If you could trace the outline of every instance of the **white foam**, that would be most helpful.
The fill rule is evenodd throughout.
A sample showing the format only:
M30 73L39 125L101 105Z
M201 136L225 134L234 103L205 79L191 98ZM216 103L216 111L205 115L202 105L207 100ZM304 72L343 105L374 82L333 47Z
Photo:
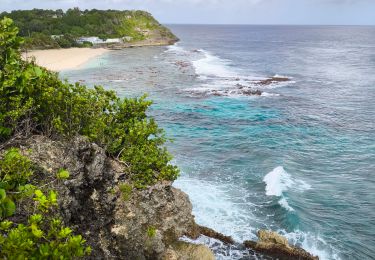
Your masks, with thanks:
M290 206L289 205L286 199L287 198L283 198L278 201L278 202L281 206L289 211L294 211L294 209Z
M287 238L291 244L298 245L304 249L312 254L318 256L322 260L339 260L340 258L338 255L339 252L333 247L328 244L323 238L318 235L320 234L315 234L308 232L306 233L299 230L292 232L288 233L284 230L277 231Z
M165 52L169 53L173 53L181 55L182 54L186 54L184 55L188 54L188 51L187 51L182 47L178 45L178 43L173 44L175 45L169 45L165 51Z
M278 166L266 175L263 180L266 184L266 195L269 196L281 196L284 191L285 191L293 185L293 182L290 175L286 172L282 166Z
M203 58L193 61L192 62L196 72L199 76L212 76L221 78L226 77L237 77L238 75L233 69L229 67L230 63L230 61L221 58L212 54L207 51L203 50L199 50L204 56Z
M292 178L290 174L286 172L282 166L278 166L266 175L263 180L266 184L266 195L269 196L282 196L283 192L287 191L288 189L292 187L296 190L301 192L306 190L311 189L311 185L301 180L293 179Z
M262 92L261 96L264 97L273 97L280 96L280 94L274 93Z
M286 197L282 194L287 191L292 187L295 191L302 192L306 190L311 189L311 185L301 180L293 179L291 175L285 171L282 166L278 166L266 175L263 180L266 184L266 188L265 188L267 196L276 196L282 198L278 202L282 207L289 211L295 211L289 204Z
M196 179L186 178L182 176L174 182L174 186L181 189L188 194L193 206L193 213L196 217L196 222L201 225L209 227L221 233L230 235L237 241L242 241L248 239L255 239L255 230L252 224L260 222L251 212L255 211L255 206L249 203L243 201L243 196L246 191L238 192L238 188L234 191L239 193L234 195L229 186L216 183L212 183L205 181Z
M292 77L285 76L283 75L276 74L272 77L276 78L280 78L291 79Z

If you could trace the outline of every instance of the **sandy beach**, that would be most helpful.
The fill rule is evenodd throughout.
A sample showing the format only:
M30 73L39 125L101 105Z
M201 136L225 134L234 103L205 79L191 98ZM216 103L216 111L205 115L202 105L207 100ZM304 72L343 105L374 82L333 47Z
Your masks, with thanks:
M29 59L34 56L37 64L44 67L57 72L70 69L76 69L83 65L91 59L98 56L110 51L110 50L102 48L95 49L89 48L71 48L67 49L61 49L41 50L31 51L27 53L23 53L23 59Z

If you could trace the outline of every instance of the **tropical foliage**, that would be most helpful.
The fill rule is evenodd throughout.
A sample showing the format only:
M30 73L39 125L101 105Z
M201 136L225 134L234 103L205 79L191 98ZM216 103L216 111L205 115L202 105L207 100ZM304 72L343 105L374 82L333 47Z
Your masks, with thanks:
M86 242L81 235L74 235L72 229L63 225L59 217L54 210L57 206L57 193L44 185L44 192L39 188L37 183L32 183L33 170L33 166L31 161L20 153L18 149L13 148L6 151L0 161L0 258L5 259L69 259L86 256L90 254L91 248L85 245ZM18 204L22 201L27 201L29 207L23 209L22 215L27 217L13 217L17 212L16 204Z

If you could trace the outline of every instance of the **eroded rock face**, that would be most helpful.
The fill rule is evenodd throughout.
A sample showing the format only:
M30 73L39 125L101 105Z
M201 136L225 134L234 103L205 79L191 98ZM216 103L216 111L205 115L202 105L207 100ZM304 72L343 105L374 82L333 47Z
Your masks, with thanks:
M194 218L191 213L192 207L187 195L181 191L171 186L170 182L166 182L157 184L146 190L139 190L133 193L128 201L120 200L116 200L116 207L114 213L114 221L115 225L112 226L111 232L115 242L116 251L121 252L125 252L129 259L140 259L144 256L147 258L160 258L170 245L176 242L178 238L190 232L195 226Z
M289 245L288 240L284 237L275 232L264 230L260 230L258 233L259 240L257 242L251 241L245 241L244 243L245 247L252 249L259 252L276 258L282 260L291 260L295 259L302 260L318 260L319 258L310 254L306 251L304 249Z
M49 188L57 190L59 197L59 211L66 225L71 226L77 232L82 234L93 250L90 259L164 259L167 250L177 252L171 245L177 243L178 238L197 229L192 213L192 206L186 194L171 186L170 182L159 183L147 189L141 190L133 189L130 195L125 198L118 188L119 183L125 183L129 180L125 166L107 156L103 149L81 137L77 138L68 144L52 140L42 136L34 136L16 145L36 164L38 169L35 177L39 179L39 183L48 183ZM53 175L62 167L70 172L70 180L62 181L54 181ZM191 246L188 251L193 255L194 248L202 251L201 247Z

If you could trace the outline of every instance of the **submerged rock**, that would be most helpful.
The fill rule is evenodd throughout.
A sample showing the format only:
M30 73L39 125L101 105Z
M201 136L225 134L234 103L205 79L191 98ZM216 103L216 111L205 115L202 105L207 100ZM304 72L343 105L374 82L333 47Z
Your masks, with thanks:
M245 241L244 243L245 247L252 249L256 251L276 258L282 260L290 260L294 259L303 260L316 260L320 259L316 256L314 256L306 251L304 249L289 245L288 240L284 237L275 232L263 230L258 231L258 236L259 240L257 242L253 241Z

